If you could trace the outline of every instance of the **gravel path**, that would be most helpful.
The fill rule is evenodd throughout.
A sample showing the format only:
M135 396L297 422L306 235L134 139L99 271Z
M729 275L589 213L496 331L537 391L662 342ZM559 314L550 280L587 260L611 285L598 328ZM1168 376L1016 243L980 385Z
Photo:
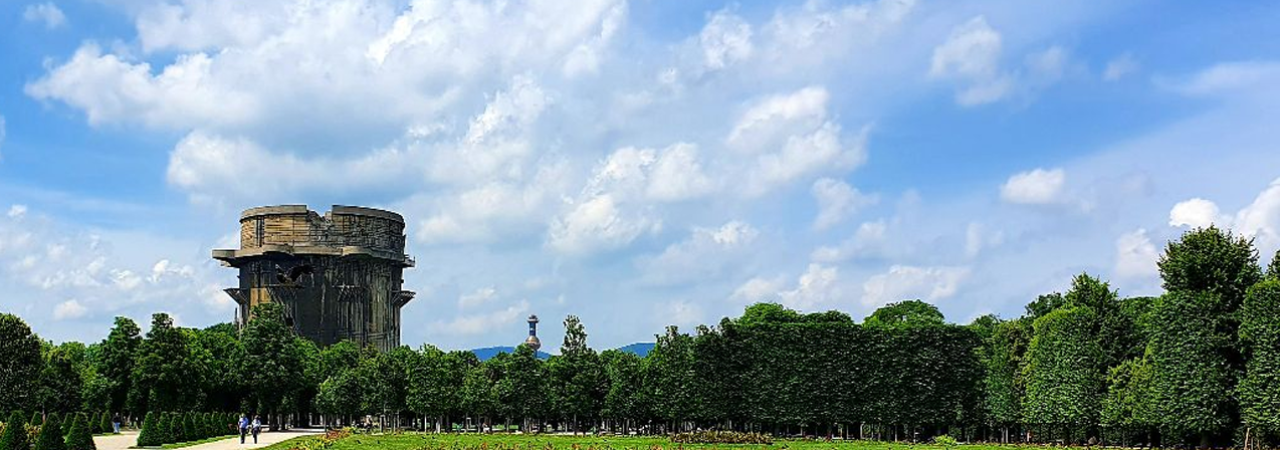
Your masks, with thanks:
M183 448L182 450L239 450L259 448L293 438L321 433L321 430L292 430L283 432L264 432L259 435L258 443L254 444L251 436L246 436L246 444L240 444L238 435L217 441ZM137 432L126 432L120 435L94 436L94 443L98 450L125 450L136 445Z

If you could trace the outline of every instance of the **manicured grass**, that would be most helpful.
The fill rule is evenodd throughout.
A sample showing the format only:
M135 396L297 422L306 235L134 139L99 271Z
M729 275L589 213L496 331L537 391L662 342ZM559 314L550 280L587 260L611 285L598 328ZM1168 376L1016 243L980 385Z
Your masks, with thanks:
M133 446L128 448L135 449L163 449L167 450L172 449L176 449L214 442L235 437L230 435L226 436L218 436L195 441L184 442L165 444L159 447L141 447Z
M690 444L677 444L662 436L607 436L526 435L508 434L434 434L407 433L403 434L368 434L354 435L336 442L325 450L588 450L688 450L711 449L757 450L949 450L942 445L865 441L776 440L770 445ZM316 447L312 441L319 441L318 435L293 439L268 446L267 450L311 449ZM1009 450L1032 446L973 444L954 447L965 450Z

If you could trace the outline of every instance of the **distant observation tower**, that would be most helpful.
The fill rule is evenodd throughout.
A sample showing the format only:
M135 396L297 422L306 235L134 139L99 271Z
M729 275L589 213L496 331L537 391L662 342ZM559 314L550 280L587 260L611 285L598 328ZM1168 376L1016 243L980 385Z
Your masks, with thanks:
M539 320L536 315L531 315L527 321L529 325L529 336L524 342L524 344L530 347L535 353L540 349L541 345L540 339L536 335L536 330Z

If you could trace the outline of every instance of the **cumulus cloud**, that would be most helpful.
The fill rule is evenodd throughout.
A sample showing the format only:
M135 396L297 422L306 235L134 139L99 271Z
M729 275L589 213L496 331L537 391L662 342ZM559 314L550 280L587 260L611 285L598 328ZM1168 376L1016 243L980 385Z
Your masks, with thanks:
M978 256L983 250L1001 245L1004 240L1004 235L1003 231L998 231L988 232L987 227L981 223L977 222L970 222L966 228L965 241L965 255L971 258Z
M53 313L54 320L64 320L75 319L83 317L87 314L88 310L76 300L72 299L61 303L55 306Z
M977 16L954 28L946 40L934 48L929 73L931 78L956 82L960 87L955 96L956 103L962 106L975 106L1004 100L1018 95L1025 96L1058 82L1066 75L1072 64L1067 50L1057 45L1026 54L1022 65L1012 68L1004 68L1001 63L1003 56L1003 36L987 23L985 16Z
M824 173L848 171L862 164L866 160L865 141L868 130L864 128L851 142L845 142L839 125L827 119L828 92L822 87L809 87L791 93L771 96L755 104L741 115L726 140L729 148L755 159L746 172L748 194L757 195L806 176Z
M1017 204L1052 204L1060 201L1062 192L1065 182L1065 171L1059 168L1046 170L1047 169L1038 168L1033 170L1016 174L1010 177L1001 188L1001 199L1007 202Z
M482 305L489 302L497 297L497 291L494 287L490 286L477 289L473 292L460 296L458 302L459 308L470 308Z
M630 244L634 239L648 232L658 232L661 228L661 221L643 212L628 212L620 208L611 194L601 194L589 198L576 205L566 214L553 220L549 227L547 245L553 250L568 255L585 255L600 251L614 250Z
M909 299L919 299L931 303L951 297L957 292L961 284L970 273L970 269L966 267L943 266L927 267L900 265L893 265L887 272L871 276L863 284L861 303L867 307L878 307L891 302Z
M750 57L753 50L751 26L741 18L727 11L720 11L715 13L701 31L699 38L703 54L705 67L712 69L721 69L730 64Z
M1115 247L1116 254L1114 272L1117 277L1124 278L1147 278L1157 276L1158 272L1157 262L1159 258L1159 252L1148 236L1146 230L1141 228L1132 232L1123 234L1116 240Z
M1222 214L1214 202L1199 198L1194 198L1178 203L1171 209L1169 225L1176 227L1201 228L1211 225L1229 229L1255 239L1255 244L1265 255L1280 249L1280 179L1275 179L1249 203L1233 215Z
M54 29L64 25L66 22L66 18L64 14L56 5L51 2L28 5L24 11L23 15L23 19L29 22L35 22L40 23L48 29Z
M705 315L704 308L698 304L686 301L675 301L659 304L658 309L659 319L665 324L669 324L683 326L691 326L703 323Z
M839 306L839 302L848 299L849 292L848 283L841 278L837 267L811 263L797 279L793 287L789 287L784 278L769 279L757 277L749 280L737 288L730 298L744 303L767 302L778 302L788 307L803 311L813 311L823 308L833 308Z
M1213 202L1199 198L1195 198L1176 203L1170 211L1169 225L1176 227L1204 228L1217 223L1229 227L1229 219L1221 215L1218 206Z
M685 283L704 282L721 274L727 266L739 261L759 235L759 231L748 224L740 221L731 221L717 228L695 228L687 239L668 245L659 255L640 257L636 264L642 275L642 280L648 284L667 285Z
M861 223L853 236L834 246L822 246L814 250L811 255L811 260L830 263L851 260L866 260L884 258L891 255L891 248L888 241L888 224L883 220Z
M470 336L489 333L515 323L529 311L530 305L527 300L523 300L504 308L486 312L462 315L456 317L448 321L437 321L434 327L446 333Z
M812 184L811 191L819 207L819 212L813 224L814 228L818 230L826 229L843 221L863 208L876 204L879 200L879 196L874 194L865 194L852 187L845 182L829 178L821 178Z

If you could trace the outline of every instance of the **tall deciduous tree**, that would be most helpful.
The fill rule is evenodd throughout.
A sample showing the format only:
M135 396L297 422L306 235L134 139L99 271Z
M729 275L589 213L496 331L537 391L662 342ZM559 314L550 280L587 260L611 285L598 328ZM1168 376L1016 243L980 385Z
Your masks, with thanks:
M1035 320L1033 337L1027 350L1027 363L1025 368L1026 390L1023 406L1023 418L1029 424L1043 426L1052 431L1056 427L1066 427L1070 430L1097 422L1103 380L1096 363L1102 358L1102 350L1094 338L1093 326L1097 319L1094 310L1086 306L1071 306L1057 309Z
M551 358L547 365L552 384L551 389L553 410L572 425L572 429L576 434L580 420L593 420L599 416L607 390L607 376L596 352L587 346L587 332L577 316L571 315L564 320L565 334L559 355Z
M239 370L240 376L256 409L267 413L271 419L273 427L278 425L275 416L287 396L299 388L297 382L303 378L303 365L297 349L293 344L292 330L285 324L283 307L274 303L264 303L255 307L251 318L241 333L245 356L241 362Z
M1254 286L1248 291L1242 310L1240 334L1247 357L1246 373L1239 386L1239 394L1242 418L1245 424L1271 436L1280 434L1280 278L1271 278Z
M895 303L891 303L878 309L865 319L864 326L871 327L878 327L897 328L906 326L939 325L944 324L944 316L935 306L919 300L907 300Z
M987 342L988 354L985 362L986 368L984 380L984 408L987 413L988 425L1002 429L1001 441L1009 442L1009 428L1021 423L1022 415L1023 384L1021 370L1026 351L1030 341L1032 332L1029 319L1018 319L997 324Z
M110 404L106 406L112 411L123 411L126 407L126 403L132 382L133 365L137 357L137 352L142 340L140 335L141 331L137 324L131 319L121 316L114 318L114 324L107 337L102 343L98 360L98 372L108 381L110 388Z
M81 402L80 397L82 385L80 375L74 368L72 358L65 350L59 347L50 347L45 358L45 364L40 376L40 384L38 396L41 408L46 411L55 411L68 412L78 410Z
M193 375L198 372L193 366L185 332L173 326L172 318L164 313L157 313L152 316L152 326L138 350L137 359L134 365L130 395L130 410L134 412L153 410L159 411L184 409L193 405L193 401L199 398L198 384L192 383Z
M1213 435L1225 430L1231 423L1234 406L1232 400L1233 378L1235 374L1224 354L1232 345L1232 337L1223 333L1221 306L1223 302L1218 295L1208 291L1175 291L1167 293L1158 300L1153 311L1154 328L1151 332L1149 354L1154 371L1152 402L1158 406L1163 427L1176 435L1199 435L1202 447L1207 447Z
M653 411L659 418L679 429L684 421L692 418L696 411L695 396L693 391L694 373L692 345L692 339L689 335L680 333L676 326L668 326L665 334L658 336L655 346L646 359L645 374L645 391Z
M7 314L0 314L0 363L5 367L0 372L0 411L9 411L27 409L34 409L39 376L42 369L41 346L39 340L32 332L28 325L15 315Z

